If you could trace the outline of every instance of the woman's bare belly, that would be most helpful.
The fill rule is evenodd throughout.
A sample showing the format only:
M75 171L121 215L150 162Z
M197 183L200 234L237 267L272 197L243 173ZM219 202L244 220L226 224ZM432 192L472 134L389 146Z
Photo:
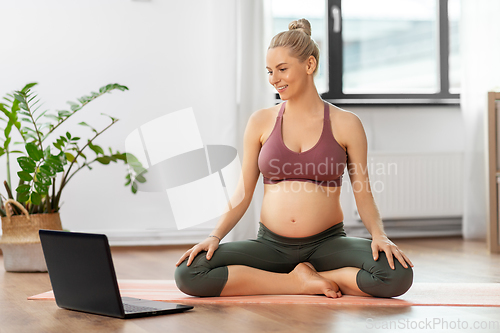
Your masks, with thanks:
M273 232L286 237L306 237L317 234L325 230L334 225L343 221L343 213L340 204L340 193L341 187L324 187L312 183L296 181L284 181L277 184L265 184L263 201L260 219L263 224Z

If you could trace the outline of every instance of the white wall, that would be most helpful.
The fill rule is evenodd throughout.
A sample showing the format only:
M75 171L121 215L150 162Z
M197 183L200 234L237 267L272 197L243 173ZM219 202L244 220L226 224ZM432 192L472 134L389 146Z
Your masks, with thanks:
M119 83L129 87L131 91L123 92L117 91L101 97L87 106L66 125L66 129L79 134L84 138L91 136L91 131L75 124L83 120L99 129L107 125L108 119L99 114L104 112L122 119L98 140L98 144L124 151L124 141L127 135L140 125L167 113L193 106L204 143L235 145L234 105L236 88L233 80L236 58L224 49L235 46L234 15L234 1L150 1L112 0L61 1L11 0L0 2L0 11L3 17L0 21L0 96L22 87L30 81L40 82L36 89L48 109L63 109L67 107L66 101L74 100L109 83ZM152 193L139 193L135 196L124 185L125 168L121 165L96 166L93 171L83 170L73 178L63 193L61 215L64 227L73 230L155 230L165 228L173 230L174 224L166 194ZM5 157L1 157L0 179L5 179Z
M356 113L360 118L366 131L369 151L420 152L463 151L464 143L464 125L459 106L367 106L363 107L344 107L342 108Z
M439 152L463 152L465 143L464 138L464 125L459 106L343 106L342 108L353 112L359 116L366 132L369 152ZM344 214L344 224L350 224L355 223L354 210L354 196L351 186L346 186L342 189L341 202ZM348 179L348 174L343 175Z

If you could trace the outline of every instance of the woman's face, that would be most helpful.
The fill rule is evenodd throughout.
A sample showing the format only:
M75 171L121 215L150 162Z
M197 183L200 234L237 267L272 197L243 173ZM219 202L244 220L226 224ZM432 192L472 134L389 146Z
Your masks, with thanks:
M299 93L305 91L305 86L307 83L307 78L310 72L312 73L308 61L300 62L298 58L294 57L289 54L289 49L285 47L276 47L268 50L266 58L266 67L268 71L269 82L277 91L280 95L280 100L286 100Z

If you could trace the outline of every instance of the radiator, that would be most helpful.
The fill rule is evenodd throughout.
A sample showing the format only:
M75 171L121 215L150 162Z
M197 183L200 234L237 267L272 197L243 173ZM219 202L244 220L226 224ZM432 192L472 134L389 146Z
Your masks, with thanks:
M385 226L394 229L391 233L401 235L411 235L407 232L418 233L422 235L448 235L461 233L461 227L463 192L462 188L463 180L463 152L437 152L435 153L368 153L367 164L372 192ZM354 203L354 219L361 221L359 214Z

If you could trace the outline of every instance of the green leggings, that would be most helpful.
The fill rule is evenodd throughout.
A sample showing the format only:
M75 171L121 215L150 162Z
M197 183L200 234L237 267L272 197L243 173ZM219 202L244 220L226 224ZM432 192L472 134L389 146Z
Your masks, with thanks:
M393 297L401 295L409 289L413 280L413 272L411 267L405 268L394 258L395 270L391 269L384 252L380 252L378 261L374 261L371 248L371 240L362 238L346 237L343 221L318 234L309 237L297 238L284 237L272 232L261 223L257 239L224 243L216 250L211 259L207 260L205 251L198 254L188 268L186 259L175 271L175 280L179 289L187 294L195 296L220 296L228 278L228 265L244 265L263 270L280 273L290 273L300 262L310 262L318 272L338 269L344 267L355 267L360 269L356 277L357 285L361 291L376 297Z

